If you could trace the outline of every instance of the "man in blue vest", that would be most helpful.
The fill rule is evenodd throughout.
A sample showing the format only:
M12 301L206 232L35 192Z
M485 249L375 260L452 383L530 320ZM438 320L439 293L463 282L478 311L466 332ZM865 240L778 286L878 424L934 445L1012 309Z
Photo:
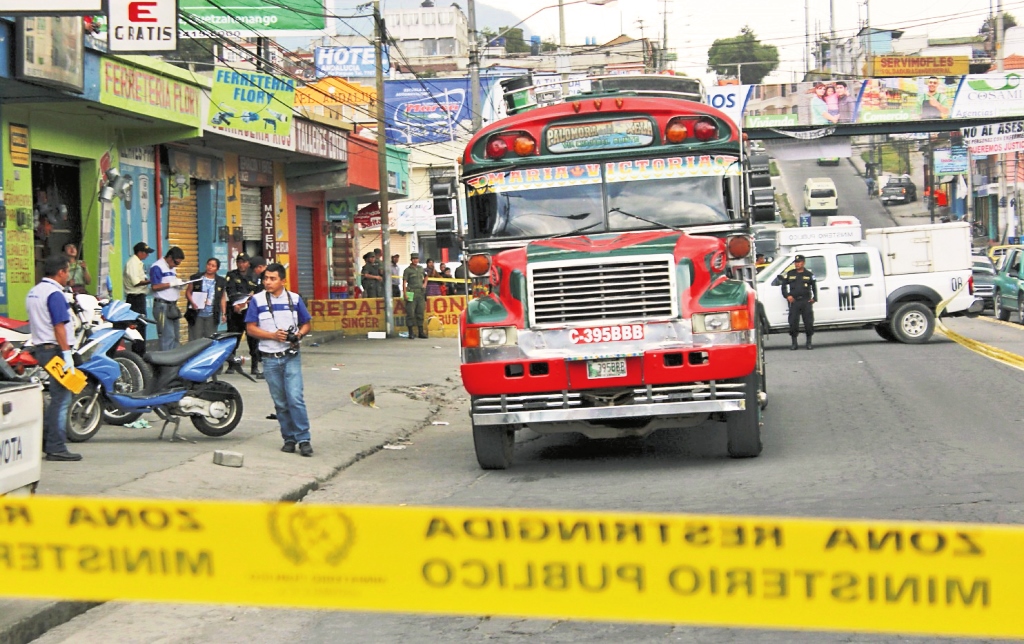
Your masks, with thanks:
M30 324L33 353L39 364L45 366L56 356L62 356L66 371L74 369L72 345L74 334L70 313L70 305L63 293L69 278L69 259L64 254L46 258L43 266L44 278L27 294L26 305ZM73 393L52 377L49 386L50 403L44 409L44 427L43 448L47 461L79 461L83 456L68 451L66 444L67 416Z

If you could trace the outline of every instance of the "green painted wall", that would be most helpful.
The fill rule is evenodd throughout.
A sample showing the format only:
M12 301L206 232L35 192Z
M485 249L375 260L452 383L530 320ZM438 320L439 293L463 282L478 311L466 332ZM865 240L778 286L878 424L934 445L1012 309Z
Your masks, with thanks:
M43 153L79 160L83 256L94 279L88 290L94 293L101 282L99 271L100 247L101 206L98 201L101 159L109 154L109 163L117 164L118 129L104 124L101 118L69 114L52 105L5 105L0 116L3 130L3 165L4 197L8 212L7 231L8 316L25 318L25 296L35 282L32 218L32 201L31 168L15 167L11 161L7 135L11 122L29 126L29 143L33 153ZM114 294L120 294L123 262L120 251L121 207L115 201L112 219L112 239L105 240L108 245L110 273ZM22 216L22 225L17 224L19 211Z

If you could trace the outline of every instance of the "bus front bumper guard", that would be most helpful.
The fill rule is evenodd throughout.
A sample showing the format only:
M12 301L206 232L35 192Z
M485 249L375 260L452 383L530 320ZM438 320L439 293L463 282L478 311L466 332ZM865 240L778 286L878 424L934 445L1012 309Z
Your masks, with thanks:
M742 398L734 399L634 404L610 406L528 410L484 413L471 413L472 420L477 425L496 425L609 420L642 417L682 416L695 414L744 411L746 407L746 401Z

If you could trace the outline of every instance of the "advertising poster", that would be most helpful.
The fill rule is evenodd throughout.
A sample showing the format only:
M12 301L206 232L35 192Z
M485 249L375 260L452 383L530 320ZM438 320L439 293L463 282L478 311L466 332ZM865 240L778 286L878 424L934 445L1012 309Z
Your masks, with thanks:
M238 72L225 67L219 67L215 69L213 86L211 90L211 104L208 124L217 127L227 127L235 130L260 134L270 133L280 136L290 136L292 126L292 116L295 94L295 85L292 79L274 76L257 72Z
M839 80L773 85L711 87L708 91L708 102L747 128L781 128L803 126L827 126L849 123L909 122L952 119L1024 117L1024 90L1021 73L1005 72L962 76L928 76L870 79L865 81Z
M804 125L824 126L855 122L857 111L857 99L861 91L862 81L846 80L837 80L826 82L752 86L743 109L744 127L780 127Z
M19 18L17 24L18 52L16 70L16 77L21 80L81 92L84 87L84 61L83 22L80 16L42 17Z
M359 47L316 47L314 56L316 75L318 79L329 77L352 78L364 78L376 76L375 48L371 46ZM383 53L383 68L386 72L391 68L386 47Z
M469 79L458 79L390 81L385 84L386 129L388 143L401 144L438 143L468 136L471 123Z
M968 169L968 151L966 146L953 146L949 148L933 150L934 168L935 174L940 175L963 174L967 173Z

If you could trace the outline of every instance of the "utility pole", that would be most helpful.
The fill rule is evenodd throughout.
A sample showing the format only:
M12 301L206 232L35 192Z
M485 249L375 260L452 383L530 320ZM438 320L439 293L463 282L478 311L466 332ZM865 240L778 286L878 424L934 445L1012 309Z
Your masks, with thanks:
M866 43L865 76L869 78L873 76L872 51L872 38L870 18L870 0L865 0L866 12Z
M472 125L473 132L479 131L482 126L482 122L479 67L480 67L476 18L475 0L467 0L469 40L469 61Z
M563 49L566 45L566 34L565 23L564 4L564 0L558 0L559 22L559 44Z
M810 72L811 66L811 56L810 33L809 8L809 0L805 0L805 49L804 53L805 71L805 77L808 72Z
M376 105L379 199L381 226L383 262L387 271L384 292L385 332L389 338L395 336L393 301L390 268L390 244L388 188L387 153L385 119L383 63L383 55L385 27L380 11L380 0L373 0L375 58L376 68Z
M665 0L662 4L662 59L656 71L663 72L668 69L669 43L669 0Z
M998 157L999 174L998 179L998 215L997 232L1000 241L1007 238L1016 236L1014 217L1007 207L1006 156L1003 152ZM1004 17L1002 0L997 0L995 46L995 53L997 70L1000 74L1004 71L1003 47L1004 31Z

